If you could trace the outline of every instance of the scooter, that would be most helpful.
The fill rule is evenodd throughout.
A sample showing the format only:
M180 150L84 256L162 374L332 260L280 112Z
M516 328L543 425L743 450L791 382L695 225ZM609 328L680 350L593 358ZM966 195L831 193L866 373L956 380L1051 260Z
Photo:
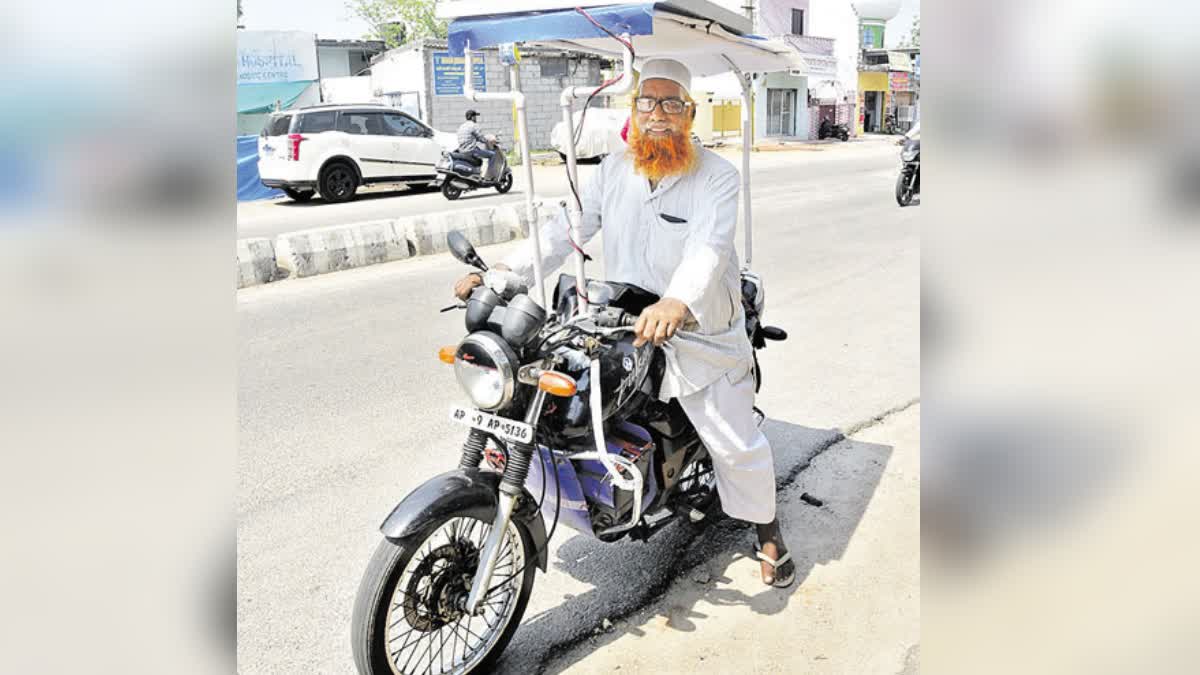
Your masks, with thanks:
M459 309L465 309L466 338L439 351L439 359L450 366L470 403L450 409L449 420L468 428L456 468L428 480L406 496L382 522L382 539L362 578L351 619L353 651L359 674L380 674L489 672L515 633L531 595L537 569L548 570L548 543L560 523L603 542L644 540L673 522L698 531L723 515L710 454L677 401L661 402L658 395L666 366L665 352L650 341L636 348L632 329L640 312L660 298L631 284L591 281L586 284L587 309L580 311L575 276L561 275L548 312L529 296L523 280L509 272L490 270L461 232L450 232L447 243L455 258L482 271L485 280ZM749 338L756 349L788 336L782 329L761 324L765 295L760 277L748 271L742 273L742 299ZM756 382L762 381L755 357Z
M494 135L488 135L488 149L495 153L494 159L488 161L498 164L489 172L499 177L491 181L482 175L483 160L475 157L469 153L454 151L443 152L442 157L436 167L438 178L434 183L439 185L444 198L452 201L457 199L465 192L482 188L494 188L501 194L507 193L513 185L513 176L504 152Z
M910 204L914 196L920 194L920 137L919 134L905 138L901 153L902 167L896 183L895 194L898 205L904 207Z
M830 120L826 119L821 122L818 132L818 139L835 138L839 138L843 141L848 141L849 133L845 124L833 124Z

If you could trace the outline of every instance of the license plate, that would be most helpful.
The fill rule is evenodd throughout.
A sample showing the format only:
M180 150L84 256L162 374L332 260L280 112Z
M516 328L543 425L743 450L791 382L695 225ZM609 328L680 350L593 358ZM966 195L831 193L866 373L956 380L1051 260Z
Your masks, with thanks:
M533 430L531 426L522 422L503 418L480 411L459 406L452 406L450 410L450 420L492 434L506 441L526 444L533 443Z

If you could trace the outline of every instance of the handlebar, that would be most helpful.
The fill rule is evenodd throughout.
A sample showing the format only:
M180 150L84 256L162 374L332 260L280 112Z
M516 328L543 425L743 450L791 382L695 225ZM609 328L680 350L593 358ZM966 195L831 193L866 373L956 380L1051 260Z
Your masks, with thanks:
M607 307L596 313L595 317L596 325L600 327L609 328L630 328L634 326L639 318L638 316L615 307Z

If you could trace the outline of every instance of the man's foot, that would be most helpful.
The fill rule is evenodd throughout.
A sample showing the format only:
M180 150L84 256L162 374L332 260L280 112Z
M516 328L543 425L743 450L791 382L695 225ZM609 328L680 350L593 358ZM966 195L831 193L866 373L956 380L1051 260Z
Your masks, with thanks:
M781 588L789 587L794 581L795 575L795 566L784 543L776 520L771 523L756 526L759 541L756 546L756 557L760 560L762 580L765 584Z

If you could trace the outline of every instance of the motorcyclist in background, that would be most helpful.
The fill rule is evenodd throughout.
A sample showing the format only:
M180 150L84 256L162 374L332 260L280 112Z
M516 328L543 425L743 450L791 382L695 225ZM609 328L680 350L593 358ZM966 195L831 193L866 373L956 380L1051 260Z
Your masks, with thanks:
M480 159L487 159L487 173L483 176L485 180L495 180L494 171L495 163L494 161L496 150L492 148L494 140L483 134L477 122L480 115L475 109L468 109L465 114L466 121L457 129L458 152L468 154Z

